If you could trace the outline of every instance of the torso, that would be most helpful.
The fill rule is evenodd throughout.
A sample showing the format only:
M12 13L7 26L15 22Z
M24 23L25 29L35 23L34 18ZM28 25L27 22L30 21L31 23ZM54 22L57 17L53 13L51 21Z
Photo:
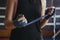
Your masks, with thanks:
M41 1L40 0L18 0L18 6L17 6L17 11L16 11L15 20L16 18L20 13L23 13L28 21L29 22L37 18L40 17L40 7L41 7ZM40 40L40 28L39 28L39 21L31 25L28 26L24 28L21 28L21 29L15 29L16 30L15 32L16 32L17 35L16 36L17 36L17 38L16 39L18 39L18 36L20 36L19 39L20 39L20 37L25 40L26 39L26 40ZM28 39L26 39L27 37ZM13 34L14 35L15 33ZM21 34L21 33L23 33ZM20 36L20 35L22 35ZM21 36L22 36L22 37ZM24 38L25 38L25 39Z
M28 21L29 22L39 17L40 17L40 13L41 1L37 0L18 0L18 6L17 7L16 16L21 13L23 13Z
M18 0L18 4L17 8L16 15L17 16L22 13L23 13L28 21L29 22L39 17L40 17L40 10L41 4L41 0ZM39 32L40 28L40 26L39 28L40 24L40 21L39 21L35 23L34 23L36 27L36 30L37 28Z

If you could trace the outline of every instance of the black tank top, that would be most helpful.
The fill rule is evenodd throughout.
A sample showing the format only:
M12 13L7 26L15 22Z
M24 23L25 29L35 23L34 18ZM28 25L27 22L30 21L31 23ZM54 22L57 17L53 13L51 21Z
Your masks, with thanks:
M23 13L28 21L29 22L37 18L40 17L41 0L18 0L18 6L17 7L16 15L15 15L14 21L17 17L19 14ZM41 40L41 37L40 36L41 36L41 33L40 33L40 28L39 28L40 22L39 21L33 24L29 25L30 26L24 27L24 28L17 28L14 30L15 32L14 31L11 37L12 39L15 39L15 40L18 39L18 40L21 40L22 39L22 40ZM15 36L15 34L17 35ZM15 38L16 37L16 38ZM21 38L20 38L21 37Z
M41 5L41 1L39 0L18 0L18 4L15 17L14 20L16 19L19 14L23 13L28 21L29 22L39 17L40 17L40 13Z

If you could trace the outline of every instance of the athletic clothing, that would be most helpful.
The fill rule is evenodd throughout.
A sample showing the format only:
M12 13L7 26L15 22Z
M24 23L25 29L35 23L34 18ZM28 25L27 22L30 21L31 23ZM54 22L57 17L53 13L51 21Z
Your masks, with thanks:
M19 14L23 13L26 18L28 21L29 22L39 17L40 17L40 13L41 5L41 0L18 0L18 2L15 18L14 16L14 21L16 19ZM10 40L41 40L40 34L41 35L40 29L39 25L40 27L40 21L37 22L32 24L28 26L20 28L16 28L12 30L10 38Z
M18 0L18 4L16 14L14 20L16 19L19 14L23 13L28 21L29 22L39 17L40 17L40 13L41 1L39 0Z
M15 28L17 29L12 30L10 38L10 40L41 40L40 34L40 30L39 32L38 30L35 25L36 24L33 24L25 27L19 28Z

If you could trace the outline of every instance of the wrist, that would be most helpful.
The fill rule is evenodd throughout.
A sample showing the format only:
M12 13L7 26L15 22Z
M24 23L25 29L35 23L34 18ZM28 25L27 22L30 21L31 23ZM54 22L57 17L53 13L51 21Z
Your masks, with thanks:
M48 13L46 17L45 15L45 19L48 19L53 16L49 14Z

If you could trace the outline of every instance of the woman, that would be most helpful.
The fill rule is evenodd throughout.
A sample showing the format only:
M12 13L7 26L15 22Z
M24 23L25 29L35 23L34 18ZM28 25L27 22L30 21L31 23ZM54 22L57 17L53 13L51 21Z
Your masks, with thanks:
M41 33L40 29L44 27L48 20L53 14L53 10L54 12L53 8L49 8L47 13L49 13L49 15L43 18L39 21L28 26L19 28L15 28L13 24L13 21L16 20L19 15L23 14L27 20L29 22L41 16L44 16L45 14L46 4L46 0L17 0L19 1L15 0L7 0L7 7L6 11L6 15L5 19L6 17L5 22L6 28L11 29L13 29L11 33L10 40L41 40L41 36L40 38ZM13 15L14 11L13 13L14 7L16 7L17 8L16 11L15 10L16 13L14 18ZM14 6L17 4L17 6L18 7ZM20 18L24 18L22 20L25 18L23 17ZM17 2L18 2L19 3L17 3ZM18 18L18 20L19 20L19 19ZM15 4L15 3L16 3L16 4Z

